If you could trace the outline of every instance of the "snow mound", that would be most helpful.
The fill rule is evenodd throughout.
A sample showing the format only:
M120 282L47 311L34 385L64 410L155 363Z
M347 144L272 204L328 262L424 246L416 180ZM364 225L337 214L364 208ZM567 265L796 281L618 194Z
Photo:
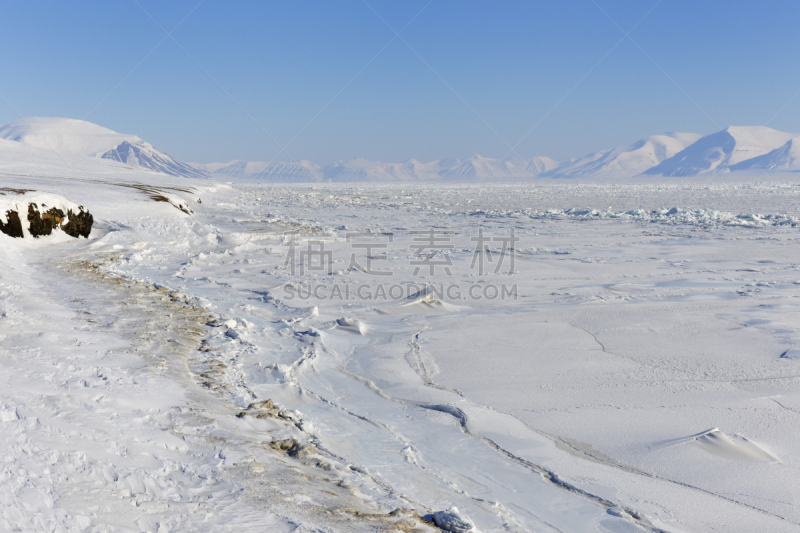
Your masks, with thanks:
M451 507L446 511L436 511L432 516L435 524L444 531L456 533L479 533L475 527L473 522L468 518L461 515L456 507Z
M33 147L54 150L58 152L93 156L99 153L104 152L126 141L132 143L139 143L144 142L138 136L121 134L95 124L79 120L64 118L31 117L16 121L0 126L0 138L11 140Z
M365 335L367 331L367 325L363 322L357 319L344 317L337 319L336 323L338 328L348 332L355 333L361 335Z
M424 298L405 304L393 307L378 310L378 312L383 314L388 313L446 313L455 312L459 309L455 306L436 299L429 295Z
M785 351L780 355L780 358L785 359L800 359L800 350L794 349L790 349Z
M743 127L731 126L719 132L703 137L672 157L645 171L644 174L670 176L689 176L707 173L726 172L739 163L764 155L784 145L798 134L777 131L766 127Z
M780 458L775 455L760 444L745 437L737 434L729 436L724 433L717 428L713 428L707 432L694 436L694 442L704 450L715 455L728 459L755 462L780 462Z

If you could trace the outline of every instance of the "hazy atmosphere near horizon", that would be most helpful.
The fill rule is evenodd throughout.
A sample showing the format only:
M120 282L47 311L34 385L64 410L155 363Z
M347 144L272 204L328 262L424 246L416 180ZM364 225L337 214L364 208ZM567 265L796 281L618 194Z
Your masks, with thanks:
M800 530L800 76L799 3L782 1L581 0L561 1L348 0L339 2L94 0L68 3L7 1L2 7L0 102L0 532L461 533L788 533Z

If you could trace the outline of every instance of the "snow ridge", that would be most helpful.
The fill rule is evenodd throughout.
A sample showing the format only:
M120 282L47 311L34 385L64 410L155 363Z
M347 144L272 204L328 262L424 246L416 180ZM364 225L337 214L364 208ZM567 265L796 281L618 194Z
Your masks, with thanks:
M727 172L736 169L737 164L766 154L782 146L798 135L791 133L780 132L766 127L731 127L701 138L677 154L643 173L649 175L678 176L689 176L701 174Z

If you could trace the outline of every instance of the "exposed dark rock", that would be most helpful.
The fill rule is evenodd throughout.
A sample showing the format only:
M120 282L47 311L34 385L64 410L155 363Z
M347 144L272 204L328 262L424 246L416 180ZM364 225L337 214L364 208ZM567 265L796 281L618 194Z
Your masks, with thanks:
M4 187L0 187L0 195L5 195L8 193L18 195L22 195L28 192L36 192L33 190Z
M36 203L28 203L28 215L29 229L30 233L33 237L46 236L51 234L53 229L59 227L65 218L63 211L57 208L53 208L41 214Z
M4 224L0 219L0 232L15 238L21 238L24 236L20 219L17 212L10 210L6 212L6 218L8 222Z
M84 211L81 205L77 214L70 210L68 212L68 220L67 224L62 225L62 230L69 235L76 238L80 236L87 238L89 237L93 223L93 216L88 211Z

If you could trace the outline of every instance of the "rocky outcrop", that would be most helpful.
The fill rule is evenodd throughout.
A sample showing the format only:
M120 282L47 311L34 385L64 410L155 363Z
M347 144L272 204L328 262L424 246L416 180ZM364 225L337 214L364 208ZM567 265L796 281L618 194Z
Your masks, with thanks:
M71 210L68 210L68 222L60 227L64 232L73 237L77 238L81 236L85 238L89 237L94 220L92 215L87 211L82 209L75 213Z
M54 230L60 230L74 238L83 237L88 239L94 221L93 216L82 206L78 206L60 198L56 198L49 194L46 198L31 200L24 198L13 201L0 201L0 232L12 237L18 238L47 236L52 234Z
M0 232L15 238L21 238L24 236L20 219L18 213L13 210L7 210L5 214L6 222L0 219Z

